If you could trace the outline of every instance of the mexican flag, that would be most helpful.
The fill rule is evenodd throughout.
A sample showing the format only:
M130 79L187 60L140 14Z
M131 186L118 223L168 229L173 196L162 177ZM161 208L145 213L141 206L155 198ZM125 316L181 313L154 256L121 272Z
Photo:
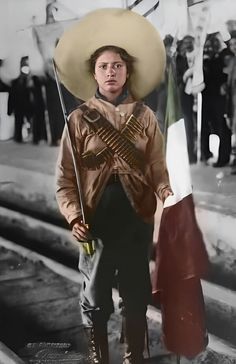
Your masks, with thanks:
M180 102L175 80L172 63L168 68L167 103L165 124L166 158L171 184L174 195L168 197L165 202L161 218L158 239L156 247L156 270L153 276L153 297L160 305L162 313L162 326L164 339L167 349L176 354L192 358L205 349L207 342L205 319L204 301L200 279L205 276L208 270L208 257L202 235L196 219L191 182L184 122L180 106Z

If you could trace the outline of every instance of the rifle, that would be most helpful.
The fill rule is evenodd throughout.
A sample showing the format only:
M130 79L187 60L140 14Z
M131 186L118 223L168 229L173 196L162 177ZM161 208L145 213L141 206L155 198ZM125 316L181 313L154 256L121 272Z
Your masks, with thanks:
M71 152L73 163L75 173L76 181L78 192L78 196L80 204L81 210L81 214L82 216L81 221L87 228L89 227L87 223L86 222L84 204L84 200L82 191L80 175L78 169L78 167L76 159L76 149L74 144L73 144L71 135L70 130L68 124L69 122L64 100L58 75L57 71L57 67L55 62L53 58L52 60L53 68L59 97L62 110L64 119L70 145ZM89 255L93 255L95 251L95 239L94 241L93 239L85 242L80 242L83 246L85 252Z

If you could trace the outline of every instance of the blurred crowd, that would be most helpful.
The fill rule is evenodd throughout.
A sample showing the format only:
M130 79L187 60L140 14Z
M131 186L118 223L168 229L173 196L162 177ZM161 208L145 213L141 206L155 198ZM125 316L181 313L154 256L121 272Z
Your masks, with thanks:
M203 82L201 90L201 109L198 104L198 93L193 91L192 80L194 72L195 40L191 35L187 35L181 40L176 41L171 35L167 35L164 40L167 57L167 64L171 60L176 72L176 80L178 87L185 124L189 159L190 164L194 164L199 160L207 164L213 156L210 146L210 137L213 133L219 137L219 146L216 160L212 165L216 167L232 166L232 173L236 175L236 31L231 31L231 37L227 42L223 42L219 33L207 35L204 45L202 58ZM57 86L53 72L48 72L42 77L31 74L28 57L22 57L20 65L20 75L7 86L8 98L7 113L14 116L14 140L18 143L28 141L34 144L46 143L52 146L59 145L65 121L60 102ZM164 83L144 100L156 113L162 130L164 130L164 125L167 91L166 83ZM62 86L66 107L68 112L81 103L81 100L76 99ZM198 126L199 109L201 113L201 121L200 132Z
M223 41L220 33L208 34L204 44L202 62L203 82L200 89L196 91L193 87L193 82L195 55L195 38L188 34L174 45L175 40L171 35L167 35L164 40L167 56L167 60L171 61L175 69L176 77L185 125L189 160L190 164L195 164L199 160L216 168L231 165L231 170L232 174L236 174L236 31L232 31L230 39L226 42ZM156 109L157 115L163 130L165 113L167 90L166 84L163 84L156 93L148 97L147 102ZM210 148L210 136L213 134L217 135L219 139L217 155L217 160L211 163L213 154ZM198 106L199 101L198 97L199 91L201 95L201 107ZM198 113L200 113L200 128L198 128Z
M48 70L43 77L31 74L28 57L26 56L20 60L20 73L18 77L12 81L10 85L5 87L4 91L8 91L7 114L14 116L14 125L13 138L16 143L28 142L32 142L33 144L46 143L52 146L58 146L60 142L61 137L65 122L58 91L52 67L44 67ZM65 100L69 100L69 105L73 103L79 104L79 100L77 100L63 88L63 92Z
M207 36L204 46L203 53L203 78L204 82L201 93L202 97L201 120L200 143L200 160L206 162L213 156L209 144L211 134L216 134L219 138L218 160L212 165L215 167L222 167L226 165L230 162L231 150L233 150L231 143L231 134L233 131L232 124L232 96L233 86L231 80L233 69L234 58L236 57L236 48L234 45L236 38L232 37L227 44L222 44L218 33ZM192 55L194 51L194 37L186 36L177 48L176 57L176 63L177 81L179 86L182 108L185 121L189 158L190 163L197 163L197 148L196 143L197 139L196 126L196 108L194 108L195 98L194 93L191 92L191 84L189 81L193 75L192 69L193 59Z

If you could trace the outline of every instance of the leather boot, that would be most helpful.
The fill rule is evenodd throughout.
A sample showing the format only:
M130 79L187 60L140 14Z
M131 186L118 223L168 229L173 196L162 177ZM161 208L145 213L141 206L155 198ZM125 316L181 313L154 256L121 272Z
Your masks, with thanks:
M143 364L144 362L144 361L143 357L138 359L133 358L131 353L126 353L124 357L123 358L123 364Z
M85 329L87 334L88 341L87 346L88 346L88 350L89 364L109 364L109 350L108 343L107 326L107 322L106 322L100 317L99 313L97 313L93 315L92 319L93 323L93 327Z
M101 360L99 347L94 328L93 327L89 328L91 327L87 328L85 328L85 332L87 340L88 359L88 363L91 364L101 364Z
M101 364L109 364L109 348L108 341L107 326L107 322L102 318L101 318L99 314L93 317L93 321L95 330L95 334L97 339L99 350L101 362Z
M126 316L124 322L125 320L125 340L127 347L126 353L123 360L123 364L143 364L144 362L143 353L145 344L146 322L146 317L132 317Z

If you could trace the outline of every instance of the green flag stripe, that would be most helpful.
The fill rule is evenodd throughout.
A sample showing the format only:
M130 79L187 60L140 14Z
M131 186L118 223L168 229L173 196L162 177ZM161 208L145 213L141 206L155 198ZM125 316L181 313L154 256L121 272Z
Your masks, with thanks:
M173 71L173 67L171 63L170 64L168 68L168 74L167 95L167 103L165 119L165 136L167 136L167 131L170 126L174 123L181 119L183 117L181 108L180 99L178 91L176 82Z

